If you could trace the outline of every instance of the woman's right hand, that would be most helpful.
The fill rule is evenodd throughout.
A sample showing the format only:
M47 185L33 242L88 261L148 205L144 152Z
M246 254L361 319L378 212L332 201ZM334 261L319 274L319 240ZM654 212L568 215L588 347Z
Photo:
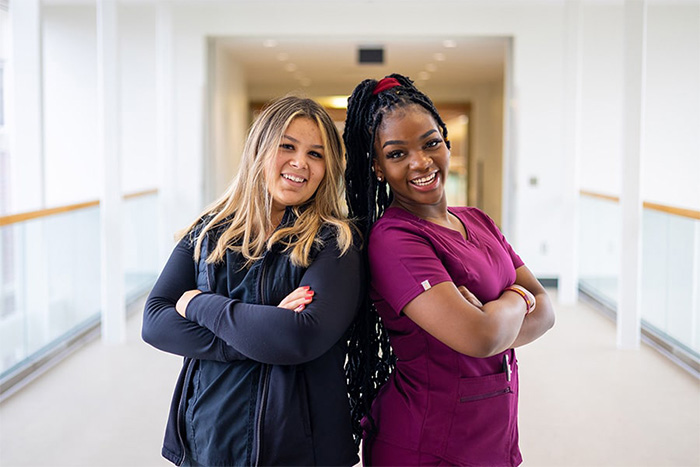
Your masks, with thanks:
M292 310L298 313L304 310L305 306L309 304L313 299L314 291L310 289L310 286L302 286L293 291L281 301L278 307Z
M198 294L202 293L200 290L195 289L184 292L177 302L175 307L177 312L184 318L186 318L186 312L187 306L192 299Z

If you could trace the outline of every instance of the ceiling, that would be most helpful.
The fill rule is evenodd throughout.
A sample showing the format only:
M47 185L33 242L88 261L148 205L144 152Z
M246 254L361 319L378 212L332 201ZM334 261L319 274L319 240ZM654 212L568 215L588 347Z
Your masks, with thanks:
M249 98L254 101L265 101L295 90L316 98L335 95L349 95L358 83L367 78L378 79L393 72L404 74L414 80L419 88L431 96L443 96L439 100L450 100L445 96L460 96L462 88L502 81L508 40L504 37L446 38L393 38L373 41L336 38L275 38L227 37L218 39L230 55L232 59L242 65L248 86ZM384 49L384 64L358 64L358 48L380 47Z

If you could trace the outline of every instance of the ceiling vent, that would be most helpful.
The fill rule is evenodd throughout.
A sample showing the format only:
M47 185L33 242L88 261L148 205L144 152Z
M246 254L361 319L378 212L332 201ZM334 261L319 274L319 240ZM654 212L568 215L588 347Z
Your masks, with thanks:
M358 51L358 64L378 64L380 65L384 63L384 49L380 47L361 47Z

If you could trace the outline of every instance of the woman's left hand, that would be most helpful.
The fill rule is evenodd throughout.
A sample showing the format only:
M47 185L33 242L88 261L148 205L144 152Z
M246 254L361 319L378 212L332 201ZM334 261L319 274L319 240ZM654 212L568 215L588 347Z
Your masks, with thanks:
M458 290L467 301L476 307L481 309L483 306L482 302L470 291L466 287L462 285L457 287Z
M201 290L189 290L183 293L181 297L178 300L175 307L177 312L184 318L186 318L186 310L187 306L192 298L201 293Z
M281 301L278 307L292 310L298 313L304 310L304 309L313 299L314 292L310 288L309 286L303 286L297 288Z

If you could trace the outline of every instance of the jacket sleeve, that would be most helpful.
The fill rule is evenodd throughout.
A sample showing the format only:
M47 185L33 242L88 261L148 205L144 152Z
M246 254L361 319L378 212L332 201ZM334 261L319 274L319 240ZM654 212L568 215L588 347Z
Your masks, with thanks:
M274 306L246 304L215 294L199 294L189 302L186 312L187 318L209 329L246 357L260 362L281 365L300 364L320 357L341 339L352 322L362 298L364 282L364 271L361 265L361 254L353 247L341 257L338 248L328 245L320 252L303 276L299 286L309 285L315 293L313 301L300 313Z
M221 361L229 361L245 359L245 357L209 330L179 315L175 309L175 305L184 291L196 289L196 278L192 244L184 237L174 249L167 263L156 282L145 304L142 331L143 340L158 349L175 354L198 359Z

